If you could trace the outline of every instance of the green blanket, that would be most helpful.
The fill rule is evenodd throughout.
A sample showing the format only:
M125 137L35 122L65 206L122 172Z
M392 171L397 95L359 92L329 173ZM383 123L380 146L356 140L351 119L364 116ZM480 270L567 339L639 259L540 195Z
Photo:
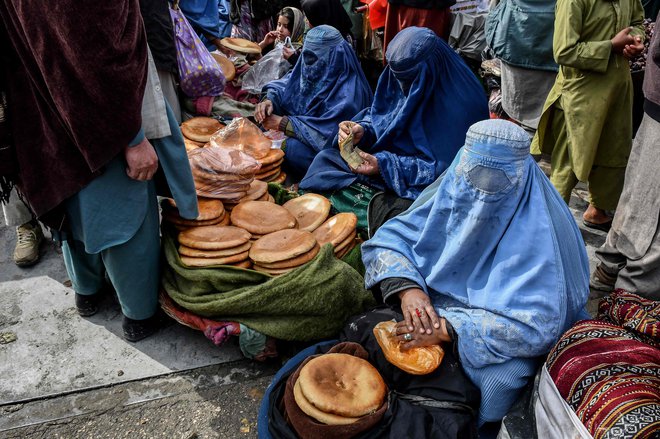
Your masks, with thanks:
M336 336L349 316L357 314L375 304L373 297L364 287L362 275L348 264L335 258L331 245L325 245L315 259L290 273L275 277L255 271L226 266L211 268L188 268L181 263L174 238L166 233L163 237L163 249L166 261L162 284L169 296L179 305L196 314L218 320L235 321L271 337L292 341L310 341ZM345 257L346 260L359 261L359 247Z

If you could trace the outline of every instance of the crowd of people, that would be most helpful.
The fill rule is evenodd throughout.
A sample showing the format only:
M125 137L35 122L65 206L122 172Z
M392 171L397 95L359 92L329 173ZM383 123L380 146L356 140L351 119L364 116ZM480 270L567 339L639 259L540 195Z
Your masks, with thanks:
M158 197L170 197L183 220L198 219L197 194L180 124L196 115L225 121L244 116L281 141L286 181L278 188L293 196L306 191L326 195L337 212L355 212L362 237L361 260L364 286L399 322L395 331L403 350L441 344L451 353L466 383L475 388L459 433L420 428L417 437L487 437L486 427L501 421L537 374L561 392L569 421L559 426L556 414L539 415L539 431L567 432L575 415L593 437L606 437L623 415L600 418L581 408L564 368L565 353L586 338L598 339L590 353L615 351L613 345L596 334L604 324L623 332L640 349L628 352L616 345L617 361L569 367L585 388L594 384L583 375L618 377L610 386L642 386L625 415L643 408L646 418L625 418L639 437L653 437L660 429L660 182L653 155L660 144L660 35L646 41L645 18L657 19L657 1L623 0L501 0L490 5L483 39L501 65L502 104L508 120L490 119L487 92L474 69L448 42L454 0L374 0L356 13L357 2L334 0L128 0L85 9L68 0L44 11L40 5L11 0L0 4L0 196L7 225L17 227L15 264L26 267L38 261L44 226L62 246L65 266L75 292L75 307L83 318L95 314L107 290L115 290L122 311L124 338L134 343L156 332L163 323L158 297L167 258L162 256ZM607 232L606 242L595 254L599 264L591 274L583 236L568 207L577 184L588 184L589 204L582 217L582 227ZM633 84L628 60L645 57L643 119L637 130L633 125ZM387 383L399 395L424 386L448 390L444 368L424 382ZM367 33L382 47L378 82L361 49ZM612 294L597 317L584 311L591 288ZM199 59L199 74L183 71L181 59L195 52L219 62L208 66ZM348 163L341 149L347 141L354 145L362 164ZM257 88L242 86L249 73L267 76ZM368 19L385 10L382 26L372 31ZM549 179L536 163L543 155L551 162ZM363 301L367 320L382 311ZM368 346L371 330L356 337ZM635 326L621 308L636 313ZM276 434L260 423L260 435ZM392 420L390 438L400 434ZM195 34L185 34L184 19ZM267 61L278 68L259 69ZM601 403L595 393L590 405Z

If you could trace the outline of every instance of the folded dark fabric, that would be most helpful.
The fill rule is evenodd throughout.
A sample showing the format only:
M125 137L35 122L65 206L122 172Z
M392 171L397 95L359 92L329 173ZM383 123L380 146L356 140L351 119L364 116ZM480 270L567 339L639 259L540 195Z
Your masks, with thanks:
M321 423L306 414L298 407L293 394L293 388L303 367L312 359L319 356L315 355L305 359L287 381L283 399L284 411L288 421L302 439L332 439L336 438L349 439L371 429L381 421L387 409L387 401L374 413L363 417L354 423L347 425L329 425ZM357 343L349 342L342 342L333 347L326 353L343 353L367 360L369 355L365 349Z

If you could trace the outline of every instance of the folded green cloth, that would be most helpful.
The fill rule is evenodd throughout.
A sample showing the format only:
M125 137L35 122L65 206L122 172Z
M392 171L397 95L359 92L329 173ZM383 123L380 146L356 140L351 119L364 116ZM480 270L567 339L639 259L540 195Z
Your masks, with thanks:
M166 261L162 283L167 293L178 305L198 315L225 321L236 321L268 336L291 341L310 341L336 336L349 316L357 314L375 304L372 294L365 289L362 275L348 264L335 258L331 245L324 245L317 257L303 266L286 274L275 277L255 271L226 266L211 268L188 268L181 263L174 238L167 233L163 234L163 250ZM358 247L347 255L347 259L360 260Z

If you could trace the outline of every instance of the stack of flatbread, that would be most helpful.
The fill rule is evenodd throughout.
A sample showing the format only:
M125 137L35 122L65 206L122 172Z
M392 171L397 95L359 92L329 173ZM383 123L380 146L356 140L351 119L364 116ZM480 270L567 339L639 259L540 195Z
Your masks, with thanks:
M268 193L268 184L259 180L254 180L250 185L246 195L237 202L232 203L228 202L224 203L226 210L230 212L238 203L248 201L265 201L274 202L274 198Z
M203 147L209 142L212 135L226 126L213 118L207 117L194 117L180 124L181 130L184 137L184 141L187 151Z
M282 230L295 228L297 224L295 217L285 208L276 204L266 201L245 201L235 206L231 212L231 221L233 225L243 228L252 235L252 240L256 240L271 233Z
M182 263L190 267L207 267L219 265L231 265L242 268L251 268L251 263L248 257L251 245L249 232L237 227L216 225L191 228L180 233L178 239L180 244L179 251Z
M229 203L236 203L247 195L255 174L259 169L260 165L253 157L239 150L216 147L206 147L189 151L188 156L198 196L220 199Z
M353 213L339 213L326 221L319 227L313 231L315 238L321 246L328 243L332 244L334 251L336 257L341 259L357 245L357 233L356 229L357 225L357 216Z
M373 414L386 403L387 386L376 368L367 361L358 357L341 353L329 353L312 359L302 367L293 389L294 399L299 408L306 414L321 423L329 425L347 425L355 423L363 417Z
M313 236L310 232L294 229L285 229L266 235L254 242L250 250L249 255L254 264L254 270L266 273L275 276L287 273L299 267L312 260L320 252L320 247Z
M222 202L216 199L198 198L198 202L199 212L198 217L194 220L185 219L180 216L176 207L174 200L170 199L166 199L162 204L163 212L162 210L163 220L172 224L180 231L195 227L213 225L229 225L230 217L226 212Z
M307 193L299 197L290 200L283 204L283 207L289 211L296 219L298 224L298 229L311 232L315 230L325 222L330 212L331 204L329 200L323 196L311 193Z
M257 160L261 163L261 167L259 171L255 176L255 178L262 181L283 184L286 179L286 173L280 171L285 153L280 149L270 149L268 155Z

